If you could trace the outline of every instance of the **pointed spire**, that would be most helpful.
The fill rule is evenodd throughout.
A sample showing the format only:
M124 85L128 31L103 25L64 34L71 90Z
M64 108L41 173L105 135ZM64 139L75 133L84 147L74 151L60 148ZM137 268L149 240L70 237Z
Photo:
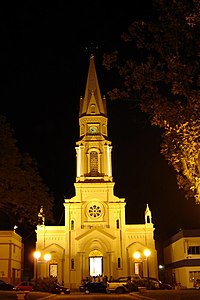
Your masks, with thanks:
M145 223L152 223L152 217L151 212L147 203L145 214Z
M102 115L106 116L107 114L105 101L105 97L102 99L101 95L97 76L95 66L94 59L94 55L92 55L91 54L88 74L84 98L80 100L80 116L85 115Z

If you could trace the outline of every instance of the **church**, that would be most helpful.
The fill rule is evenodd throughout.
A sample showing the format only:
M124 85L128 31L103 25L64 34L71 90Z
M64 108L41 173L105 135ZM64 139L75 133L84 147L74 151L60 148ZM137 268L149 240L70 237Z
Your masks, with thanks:
M155 247L154 232L155 228L152 222L152 215L148 203L144 212L144 224L126 224L125 213L125 199L114 195L114 183L112 175L112 144L108 137L107 127L108 120L105 97L101 96L93 55L90 56L89 66L84 98L80 97L79 126L79 137L75 147L76 155L76 169L75 196L70 199L64 199L65 221L64 226L46 226L44 217L37 226L36 233L36 250L40 255L36 256L34 274L38 278L56 277L59 282L72 289L80 286L82 279L91 276L106 276L115 278L135 274L143 276L158 277L157 252ZM43 213L42 207L39 215ZM44 256L49 257L46 261Z

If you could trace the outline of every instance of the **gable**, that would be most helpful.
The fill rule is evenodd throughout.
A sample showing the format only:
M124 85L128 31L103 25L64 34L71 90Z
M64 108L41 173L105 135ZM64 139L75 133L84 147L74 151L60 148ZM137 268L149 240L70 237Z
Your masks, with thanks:
M117 238L113 235L112 235L109 233L101 229L99 229L93 228L95 229L90 229L88 230L84 233L76 237L77 242L78 241L86 237L89 237L91 235L98 236L100 232L101 235L105 235L106 237L111 239L112 240L116 239Z

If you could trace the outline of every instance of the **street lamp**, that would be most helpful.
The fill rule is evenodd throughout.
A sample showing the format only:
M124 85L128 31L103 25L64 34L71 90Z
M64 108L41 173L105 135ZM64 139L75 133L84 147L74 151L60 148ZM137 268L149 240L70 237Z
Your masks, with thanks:
M35 276L36 284L36 288L37 290L38 278L38 260L41 256L41 252L39 251L35 251L34 253L34 257L36 261L36 267L35 271L36 269Z
M44 255L44 259L47 264L51 259L51 254L47 253L45 254ZM48 263L47 266L46 270L47 274L47 278L49 276L48 267Z
M44 260L47 262L51 260L51 254L47 253L44 255Z
M137 252L134 252L133 256L135 259L139 259L141 256L140 252L139 251L135 251Z
M145 249L144 252L145 258L146 256L147 266L147 287L149 290L149 284L150 286L149 282L150 284L149 279L149 259L148 259L151 254L151 251L149 249Z
M133 253L134 263L134 273L136 274L140 274L140 270L141 258L141 253L140 251L136 251Z

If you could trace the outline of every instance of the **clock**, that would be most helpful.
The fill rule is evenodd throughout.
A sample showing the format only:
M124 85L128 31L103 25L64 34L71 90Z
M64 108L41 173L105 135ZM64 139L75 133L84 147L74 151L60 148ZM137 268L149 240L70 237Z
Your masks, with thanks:
M98 132L98 128L96 126L92 126L89 128L89 132L92 134L96 134Z

